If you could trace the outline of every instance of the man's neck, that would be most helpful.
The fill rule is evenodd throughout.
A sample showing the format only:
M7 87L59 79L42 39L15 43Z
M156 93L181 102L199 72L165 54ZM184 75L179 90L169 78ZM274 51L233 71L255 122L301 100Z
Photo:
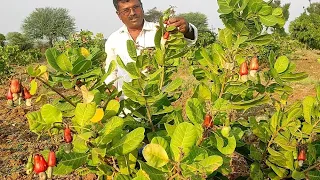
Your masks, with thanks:
M141 26L142 27L134 28L129 28L127 27L129 33L133 40L136 41L136 40L143 28L144 24L144 21Z

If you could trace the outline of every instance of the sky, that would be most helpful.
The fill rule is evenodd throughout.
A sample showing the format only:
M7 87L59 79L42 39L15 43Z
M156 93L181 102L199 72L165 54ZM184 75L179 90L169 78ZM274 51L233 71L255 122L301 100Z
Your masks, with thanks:
M89 30L95 33L103 33L106 38L113 32L122 26L122 23L117 16L112 1L110 0L35 0L0 0L0 33L7 35L8 32L21 32L21 26L25 18L37 8L54 7L65 8L69 10L69 15L75 19L76 27L77 30ZM177 13L196 12L200 12L208 16L208 25L215 31L219 28L224 27L217 12L218 9L217 0L206 0L190 1L186 3L187 0L142 0L145 12L150 9L157 7L158 10L165 10L171 5L177 7L176 9ZM303 7L307 7L309 4L309 0L281 0L282 4L287 3L291 3L290 10L290 15L289 22L293 20L303 12ZM320 2L320 0L312 0L312 2ZM288 22L285 26L288 27Z

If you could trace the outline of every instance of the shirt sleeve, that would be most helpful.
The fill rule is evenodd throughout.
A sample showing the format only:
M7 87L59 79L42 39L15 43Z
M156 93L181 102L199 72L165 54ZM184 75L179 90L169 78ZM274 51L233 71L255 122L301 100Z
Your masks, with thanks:
M193 28L194 36L195 38L193 40L186 38L185 38L188 44L188 45L192 45L195 44L198 38L198 30L193 24L189 23L189 25Z
M105 67L105 71L107 72L109 68L110 63L111 65L112 60L116 60L117 55L116 54L114 49L111 45L110 39L109 37L105 44L105 51L107 55ZM117 78L118 67L116 65L116 69L112 72L111 73L105 80L105 83L108 84L113 81ZM114 82L113 86L117 87L117 83L115 82Z

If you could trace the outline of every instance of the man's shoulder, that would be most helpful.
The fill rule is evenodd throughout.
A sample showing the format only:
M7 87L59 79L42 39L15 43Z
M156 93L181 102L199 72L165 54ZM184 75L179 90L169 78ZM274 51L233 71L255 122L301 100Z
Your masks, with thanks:
M120 28L112 33L111 33L107 39L107 41L110 41L117 40L121 34L121 32L123 29L123 27Z

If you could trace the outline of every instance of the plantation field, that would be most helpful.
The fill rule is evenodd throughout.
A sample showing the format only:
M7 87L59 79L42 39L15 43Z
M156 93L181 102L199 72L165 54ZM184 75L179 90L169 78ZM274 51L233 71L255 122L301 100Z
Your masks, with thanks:
M255 180L320 179L320 51L317 36L303 37L307 24L295 23L288 29L300 31L296 33L286 34L284 26L289 16L288 10L289 5L280 6L280 1L246 0L217 0L219 7L218 13L225 27L216 33L199 28L199 37L193 46L187 39L198 36L191 31L182 33L182 27L169 24L175 15L174 7L170 7L157 18L159 23L154 38L154 47L141 49L133 39L125 40L127 51L125 56L108 51L108 43L101 33L94 34L90 31L75 32L62 39L48 36L48 44L15 46L2 42L0 49L0 130L0 179L51 179L144 180L209 180L214 179L233 180L250 179ZM310 4L308 10L312 21L320 18L314 12L319 4ZM133 10L141 6L134 5ZM25 37L15 33L14 36Z
M0 101L0 179L4 179L8 180L13 179L32 179L37 178L35 174L31 175L27 175L24 168L29 155L42 150L48 145L50 144L50 138L47 134L43 136L37 141L37 135L29 131L28 121L25 116L28 112L37 110L41 107L37 106L27 107L24 105L17 107L10 107L7 105L5 96L9 85L0 85L0 91L1 96ZM308 73L309 77L301 82L292 84L294 91L289 99L289 103L297 100L301 100L305 97L309 95L315 96L315 84L320 82L320 65L317 61L320 56L320 51L298 50L294 55L294 61L297 66L297 71L304 71ZM175 104L177 106L182 106L193 93L192 86L190 86L190 79L191 77L187 70L180 69L177 74L185 80L183 87L186 87L186 91L180 101ZM234 154L233 166L234 174L239 176L239 173L247 174L250 172L242 172L249 169L242 162L244 158ZM93 174L89 174L85 176L81 177L75 174L65 175L54 179L83 179L88 180L97 178L97 176ZM232 179L232 175L228 176ZM22 69L19 71L23 71L23 67Z

